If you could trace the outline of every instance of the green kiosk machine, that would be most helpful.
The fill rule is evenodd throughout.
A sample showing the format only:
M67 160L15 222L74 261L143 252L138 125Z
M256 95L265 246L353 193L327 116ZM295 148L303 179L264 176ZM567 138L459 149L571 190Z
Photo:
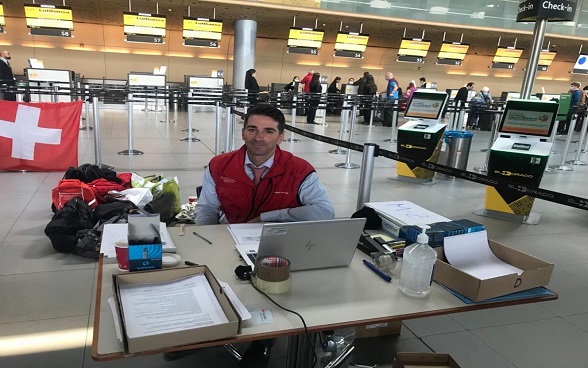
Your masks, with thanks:
M416 90L413 94L404 114L406 121L398 130L397 142L398 152L401 156L413 158L422 161L437 163L446 125L439 123L449 95L445 92ZM414 182L427 182L432 181L435 172L423 168L415 164L408 164L398 161L397 166L398 179Z
M547 164L552 145L550 138L556 119L559 103L528 100L508 100L498 130L498 137L491 148L488 163L488 177L501 178L520 183L517 187L527 193L526 185L538 187L540 183ZM500 189L489 186L486 189L484 207L473 212L479 215L504 219L531 224L537 224L540 218L539 214L531 212L534 201L534 197L518 192Z

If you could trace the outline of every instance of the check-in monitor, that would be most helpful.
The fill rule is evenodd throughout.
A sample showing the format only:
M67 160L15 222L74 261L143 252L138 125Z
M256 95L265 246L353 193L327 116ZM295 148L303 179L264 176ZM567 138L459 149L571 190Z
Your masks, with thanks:
M499 127L499 133L505 133L545 137L550 137L558 111L559 104L555 102L536 101L526 100L509 100L506 105Z
M404 117L410 119L416 119L426 121L434 122L439 120L449 97L446 92L439 92L416 90L413 94L404 113Z

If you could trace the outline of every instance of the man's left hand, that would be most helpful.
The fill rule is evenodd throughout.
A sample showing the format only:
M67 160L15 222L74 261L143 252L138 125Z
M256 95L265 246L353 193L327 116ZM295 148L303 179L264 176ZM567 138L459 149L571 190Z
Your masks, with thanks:
M257 217L256 217L248 221L248 223L254 223L261 222L260 216L259 216Z

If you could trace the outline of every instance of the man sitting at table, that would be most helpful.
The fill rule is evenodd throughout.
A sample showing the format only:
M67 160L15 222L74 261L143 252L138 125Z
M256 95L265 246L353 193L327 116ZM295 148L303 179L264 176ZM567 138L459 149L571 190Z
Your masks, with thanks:
M219 155L212 159L204 175L202 189L195 210L195 223L199 225L225 223L307 221L330 219L334 218L334 208L314 168L307 161L288 152L281 150L278 145L284 140L285 119L283 113L277 108L267 105L259 105L251 109L245 117L242 137L245 143L239 150Z
M258 105L251 108L245 116L242 137L245 143L239 150L219 155L212 159L204 175L202 189L195 210L195 224L202 225L225 223L307 221L333 219L334 215L334 208L314 168L305 160L280 149L278 145L284 140L285 117L279 109L266 105ZM271 349L275 339L252 341L238 365L243 368L264 367L268 366ZM190 350L176 353L165 353L168 360L180 358L190 353Z

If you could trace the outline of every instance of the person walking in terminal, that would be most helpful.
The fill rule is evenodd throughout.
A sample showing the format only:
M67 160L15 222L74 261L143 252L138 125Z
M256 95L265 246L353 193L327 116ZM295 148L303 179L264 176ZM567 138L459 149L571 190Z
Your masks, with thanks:
M387 72L385 75L385 80L387 81L387 85L385 98L390 101L394 102L398 101L398 87L399 89L398 81L394 78L393 73ZM393 118L392 109L388 108L384 109L383 126L392 127L392 123Z
M366 77L366 81L364 87L364 95L374 97L377 92L377 86L373 76L368 74ZM372 111L371 102L373 102L373 99L371 100L366 99L366 109L362 109L361 112L364 119L363 124L366 125L371 125L372 121L371 119L372 115Z
M332 100L328 103L327 114L331 115L334 114L339 114L338 110L335 110L335 107L340 107L342 104L337 95L341 94L340 84L341 82L341 77L337 76L331 83L328 87L327 92L330 96L329 100Z
M316 113L320 100L320 95L322 91L322 87L320 83L320 73L314 73L312 79L310 83L310 94L308 98L308 104L309 106L306 118L308 124L317 124L315 121Z
M9 62L11 58L10 52L6 51L0 51L0 89L9 88L16 84L12 69ZM11 92L6 92L2 93L0 90L0 99L11 101L16 101L16 94Z
M306 76L301 80L300 81L301 84L303 84L303 92L308 93L310 92L310 83L314 74L314 70L310 69L312 70L309 70Z
M260 88L255 77L256 75L256 69L250 69L246 71L245 82L245 88L248 92L248 100L250 104L250 108L255 105L256 105L258 100Z

